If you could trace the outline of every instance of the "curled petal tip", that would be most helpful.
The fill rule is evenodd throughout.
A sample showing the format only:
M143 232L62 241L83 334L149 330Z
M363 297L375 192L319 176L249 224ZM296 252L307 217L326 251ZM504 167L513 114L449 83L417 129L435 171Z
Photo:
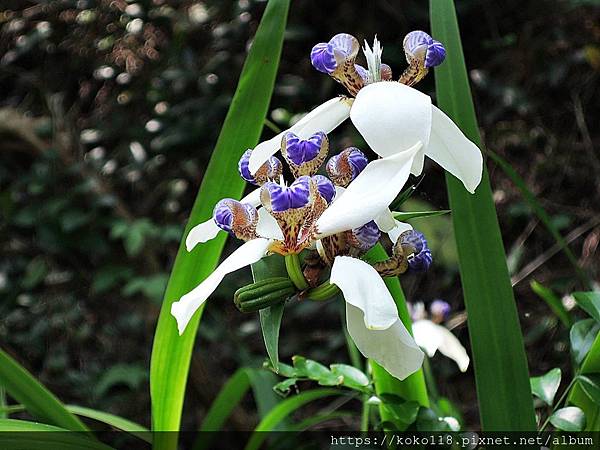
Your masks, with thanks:
M368 160L362 151L355 147L349 147L342 151L341 153L330 158L326 166L326 169L329 176L334 183L339 186L345 187L361 173L368 163Z
M360 227L356 228L351 231L351 237L350 241L352 246L360 250L365 252L367 251L377 244L381 235L379 228L374 221L371 221Z
M404 246L409 246L413 248L414 252L408 259L409 270L416 272L426 272L432 263L432 255L424 235L416 230L410 230L403 233L398 240L397 245Z
M434 39L428 34L422 31L415 31L408 33L404 40L403 45L409 63L414 59L422 60L425 68L429 68L434 67L442 63L445 58L446 52L442 43Z
M319 194L325 199L328 204L332 202L336 194L335 186L328 178L322 175L316 175L311 178L316 183Z
M319 71L328 74L332 74L338 66L348 59L356 57L359 49L359 44L357 39L352 35L345 33L340 33L331 38L329 42L318 43L312 48L310 57L312 65Z

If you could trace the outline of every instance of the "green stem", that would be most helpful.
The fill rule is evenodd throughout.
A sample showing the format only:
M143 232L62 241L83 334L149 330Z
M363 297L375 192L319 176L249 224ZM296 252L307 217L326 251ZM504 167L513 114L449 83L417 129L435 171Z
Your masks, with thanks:
M562 403L565 399L574 385L577 380L577 375L575 375L561 396L558 400L554 405L551 412L550 413L541 427L539 431L542 432L548 424L550 420L551 417Z
M299 258L297 254L290 254L285 256L285 264L288 275L296 287L298 289L302 291L309 288L309 286L304 277L301 266Z
M329 299L336 295L340 292L339 288L334 284L330 284L328 280L315 288L310 290L305 294L304 298L315 301L324 301Z
M362 411L361 416L360 431L363 432L368 432L369 430L369 426L370 406L372 406L368 403L369 395L365 394L363 397L362 402Z
M439 392L437 388L437 384L432 370L429 358L425 355L423 363L423 369L426 385L432 398L436 401L439 397Z

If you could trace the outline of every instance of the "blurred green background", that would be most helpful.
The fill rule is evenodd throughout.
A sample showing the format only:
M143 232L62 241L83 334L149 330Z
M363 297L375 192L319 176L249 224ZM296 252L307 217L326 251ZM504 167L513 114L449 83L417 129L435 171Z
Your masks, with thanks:
M152 340L163 291L188 214L233 93L248 47L266 3L259 1L78 0L34 1L2 0L0 12L0 346L14 356L65 402L95 407L149 425L148 367ZM464 48L485 145L509 161L540 200L588 273L599 280L600 206L600 91L600 2L592 0L457 1ZM428 28L427 1L306 1L293 1L269 120L279 127L344 90L309 64L311 46L343 31L371 40L375 33L384 44L384 60L399 74L406 67L401 45L407 31ZM532 376L558 366L568 373L568 336L545 304L530 290L534 278L562 295L580 287L571 267L505 173L488 162L524 334ZM224 381L241 365L260 366L265 354L256 315L239 314L231 300L235 288L251 280L249 271L229 276L205 311L191 367L183 428L195 429ZM469 346L449 217L415 220L412 225L426 233L434 252L434 267L426 274L402 278L409 301L448 300L455 310L451 323L464 345ZM297 353L328 363L348 361L338 304L300 304L286 310L280 351L283 362ZM478 423L472 370L463 376L449 360L436 357L432 362L443 394L459 405L468 425ZM447 203L442 169L430 162L409 209L446 209ZM335 152L351 144L367 150L359 135L348 124L331 137ZM246 408L236 410L229 424L234 429L251 429L257 420L251 400ZM433 96L433 79L431 75L418 87ZM264 137L274 135L265 127Z

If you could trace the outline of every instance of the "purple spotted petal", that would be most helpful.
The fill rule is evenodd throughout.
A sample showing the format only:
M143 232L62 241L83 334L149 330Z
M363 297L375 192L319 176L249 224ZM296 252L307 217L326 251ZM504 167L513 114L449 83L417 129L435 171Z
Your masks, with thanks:
M326 168L328 174L335 184L342 186L346 186L365 168L369 161L362 151L355 147L348 147L337 155L331 157L327 163Z
M444 61L446 54L445 48L441 42L434 40L428 47L426 55L425 63L425 67L428 68L434 67L440 65Z
M286 135L285 153L287 158L295 164L299 166L314 159L318 155L326 135L322 132L319 132L313 135L309 138L305 140L300 139L298 136L291 132Z
M328 43L323 42L316 44L311 51L311 62L314 67L321 72L328 74L333 73L341 61L356 54L359 48L358 41L352 36L345 33L335 35Z
M227 198L218 202L215 207L213 213L213 219L219 228L229 233L233 233L234 222L237 222L239 225L248 224L256 220L257 211L255 207L249 204L245 204L231 198ZM245 215L243 217L235 217L236 213Z
M276 156L271 156L268 161L264 163L254 176L252 175L249 169L249 161L252 150L248 149L241 157L238 163L238 169L241 177L248 182L257 186L268 179L277 179L282 172L283 168L281 161ZM267 179L261 179L260 176L258 181L257 179L258 174Z
M335 196L335 188L333 183L326 177L322 175L316 175L311 178L316 182L318 190L322 197L326 200L329 205Z
M355 64L355 68L357 72L362 79L365 83L368 82L369 78L369 74L367 69L366 69L362 66L358 64Z
M428 269L432 262L432 256L431 251L428 247L427 242L423 234L415 230L411 230L404 233L400 236L401 244L407 244L411 246L415 249L415 253L408 258L409 270L416 272L423 272Z
M443 320L446 319L451 311L451 305L445 301L440 299L435 299L431 304L429 309L432 316L437 317Z
M297 179L289 186L283 186L277 183L271 182L267 182L263 187L263 192L267 192L271 210L274 212L283 212L292 209L300 208L308 204L310 195L310 176L302 176Z
M310 57L312 65L319 71L327 74L331 74L335 70L337 66L333 51L332 45L328 43L318 43L312 48Z
M355 240L361 250L366 251L373 247L379 240L381 234L379 229L375 222L372 221L358 228L352 230L352 233Z

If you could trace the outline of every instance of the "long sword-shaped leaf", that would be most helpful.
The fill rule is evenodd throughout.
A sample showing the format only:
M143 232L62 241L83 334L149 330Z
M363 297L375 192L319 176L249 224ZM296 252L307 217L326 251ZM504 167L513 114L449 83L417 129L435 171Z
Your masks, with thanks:
M13 419L0 419L0 449L5 450L83 450L114 450L113 448L89 438L84 434L76 433L66 429L40 423Z
M469 194L458 180L450 175L446 176L449 198L458 250L460 271L465 302L467 310L482 428L487 431L502 430L535 430L534 412L530 390L526 357L497 217L493 201L489 177L486 169L481 182L474 195ZM467 137L479 145L480 139L463 54L453 0L430 0L430 8L432 35L446 45L447 59L435 72L435 78L438 106L455 121Z
M149 443L152 443L152 438L150 430L139 424L119 416L101 411L76 405L66 405L67 410L74 414L104 423L116 429L124 431Z
M289 4L289 0L272 0L268 3L247 58L234 96L185 230L185 237L193 225L209 218L216 202L225 197L240 198L244 188L243 182L237 174L237 162L243 151L254 146L259 139L270 101L281 51ZM191 253L187 252L182 240L166 291L157 326L151 359L150 384L152 407L152 424L154 431L179 430L186 383L194 341L201 313L196 314L180 338L174 318L170 314L171 304L209 275L216 265L224 246L225 238L224 234ZM176 448L176 439L173 433L159 433L155 441L155 448Z
M68 430L75 431L87 431L88 429L75 415L68 411L58 398L41 384L24 368L12 358L0 349L0 383L6 390L9 395L23 405L29 413L38 418L49 423Z

